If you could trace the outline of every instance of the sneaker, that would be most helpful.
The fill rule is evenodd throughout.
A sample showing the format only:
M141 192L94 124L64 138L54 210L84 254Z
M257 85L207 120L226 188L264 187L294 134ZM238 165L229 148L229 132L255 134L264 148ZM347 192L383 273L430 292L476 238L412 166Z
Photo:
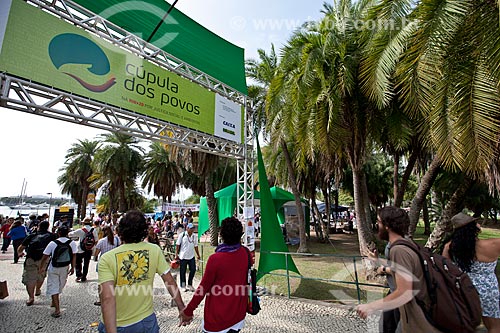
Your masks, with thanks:
M82 281L81 280L81 277L77 277L75 281L78 282Z
M192 285L188 285L186 289L189 291L194 292L195 290L195 289Z

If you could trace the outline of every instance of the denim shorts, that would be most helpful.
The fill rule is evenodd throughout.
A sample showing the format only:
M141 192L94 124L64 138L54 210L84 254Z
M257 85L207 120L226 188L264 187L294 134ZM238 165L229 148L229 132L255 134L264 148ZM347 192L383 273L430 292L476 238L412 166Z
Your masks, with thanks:
M154 313L149 316L138 322L132 325L124 327L117 327L117 333L159 333L160 331L156 316ZM104 324L100 321L98 328L98 333L106 333Z

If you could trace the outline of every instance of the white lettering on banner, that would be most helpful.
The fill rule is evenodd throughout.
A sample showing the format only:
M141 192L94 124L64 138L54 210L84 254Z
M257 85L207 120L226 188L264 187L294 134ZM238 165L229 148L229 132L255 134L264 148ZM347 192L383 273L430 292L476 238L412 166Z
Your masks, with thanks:
M162 211L167 212L180 212L182 208L185 212L187 209L191 209L191 211L199 211L200 204L180 204L164 203L162 206Z

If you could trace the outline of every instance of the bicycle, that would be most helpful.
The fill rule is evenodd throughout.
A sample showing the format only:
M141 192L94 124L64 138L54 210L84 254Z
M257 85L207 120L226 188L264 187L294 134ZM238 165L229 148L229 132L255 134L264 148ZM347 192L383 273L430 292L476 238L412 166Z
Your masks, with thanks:
M174 260L175 260L176 252L176 246L173 240L167 237L159 237L160 244L160 248L161 247L166 260L170 262Z

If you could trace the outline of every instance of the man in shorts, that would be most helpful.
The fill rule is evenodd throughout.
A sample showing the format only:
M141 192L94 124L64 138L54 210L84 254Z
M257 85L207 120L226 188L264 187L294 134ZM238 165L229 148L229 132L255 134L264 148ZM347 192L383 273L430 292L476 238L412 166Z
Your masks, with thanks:
M68 275L73 275L76 262L77 243L67 238L69 231L67 227L63 226L58 228L58 237L55 241L51 241L44 250L39 272L43 274L50 256L52 259L47 269L47 295L52 297L52 306L56 309L51 315L52 317L57 318L61 316L59 299L59 295L62 291L66 283ZM69 244L71 249L70 258L70 262L67 266L57 267L53 267L53 261L58 261L57 254L59 251L60 244Z
M37 227L37 231L25 238L17 250L19 255L22 256L25 248L26 250L26 258L23 269L22 282L26 287L29 298L25 305L30 306L34 304L34 296L39 296L41 293L41 287L46 276L45 270L42 274L39 273L45 248L50 242L56 239L56 236L48 231L49 227L49 221L41 221Z

